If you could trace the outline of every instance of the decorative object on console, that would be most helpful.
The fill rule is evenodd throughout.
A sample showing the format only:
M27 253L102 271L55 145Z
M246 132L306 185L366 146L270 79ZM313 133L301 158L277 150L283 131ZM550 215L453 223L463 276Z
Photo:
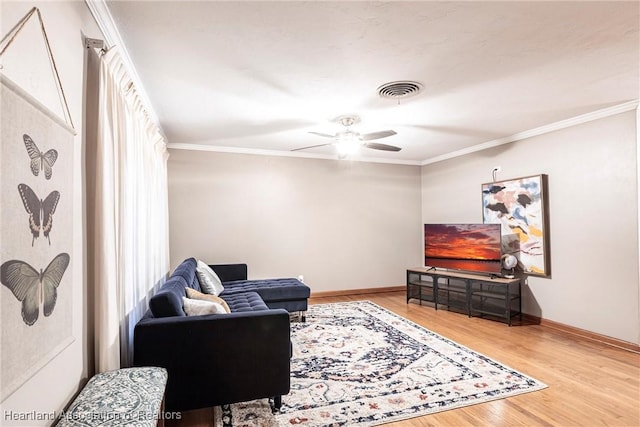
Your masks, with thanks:
M510 274L503 275L505 276L503 277L509 278L513 278L515 277L514 270L518 263L517 258L514 256L510 254L504 254L502 257L502 264L504 268L504 269L511 270Z
M548 230L548 216L546 199L547 189L547 175L542 174L507 180L482 184L483 222L493 224L501 224L502 228L503 253L517 254L524 273L541 276L550 276Z

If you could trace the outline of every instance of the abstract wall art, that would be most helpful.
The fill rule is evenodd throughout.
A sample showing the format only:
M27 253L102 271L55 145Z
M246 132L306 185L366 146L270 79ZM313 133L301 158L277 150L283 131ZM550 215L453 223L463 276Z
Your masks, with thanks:
M512 254L518 259L520 268L525 274L541 276L550 276L548 219L547 204L547 190L548 182L547 175L543 174L482 184L483 223L498 223L502 225L502 248L504 254Z

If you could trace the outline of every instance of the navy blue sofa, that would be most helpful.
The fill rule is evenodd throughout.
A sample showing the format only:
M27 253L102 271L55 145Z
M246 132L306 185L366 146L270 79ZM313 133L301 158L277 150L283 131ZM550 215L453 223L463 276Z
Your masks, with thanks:
M167 369L168 377L164 407L169 411L182 411L263 398L273 398L275 407L279 408L282 396L290 391L290 311L306 311L310 288L295 279L276 279L269 281L247 281L247 264L211 265L221 279L225 289L220 295L229 305L231 313L196 316L186 316L182 307L187 286L201 291L196 272L196 259L189 258L182 262L149 302L149 309L134 329L134 366L157 366Z

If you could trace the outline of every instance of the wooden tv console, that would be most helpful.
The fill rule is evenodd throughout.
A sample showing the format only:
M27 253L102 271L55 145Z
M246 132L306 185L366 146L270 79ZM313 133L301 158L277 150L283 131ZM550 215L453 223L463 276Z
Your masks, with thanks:
M429 269L422 267L407 269L406 277L407 293L407 303L412 299L418 299L421 305L423 301L432 303L436 311L439 305L465 313L470 317L474 316L504 319L508 325L512 326L512 318L517 315L522 319L521 277L507 278L444 270Z

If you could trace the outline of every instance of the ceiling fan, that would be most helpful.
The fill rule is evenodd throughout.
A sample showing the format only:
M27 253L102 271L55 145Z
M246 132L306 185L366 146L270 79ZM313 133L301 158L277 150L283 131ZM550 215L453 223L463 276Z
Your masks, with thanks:
M363 146L371 149L396 152L401 150L400 147L368 141L379 139L391 136L397 133L392 130L387 130L363 134L356 131L351 130L352 125L360 122L360 117L356 115L344 115L336 118L335 121L343 125L346 129L333 135L317 132L309 132L309 133L323 137L335 139L333 142L294 149L290 151L297 151L331 145L335 145L338 152L338 155L341 159L355 153L359 147Z

